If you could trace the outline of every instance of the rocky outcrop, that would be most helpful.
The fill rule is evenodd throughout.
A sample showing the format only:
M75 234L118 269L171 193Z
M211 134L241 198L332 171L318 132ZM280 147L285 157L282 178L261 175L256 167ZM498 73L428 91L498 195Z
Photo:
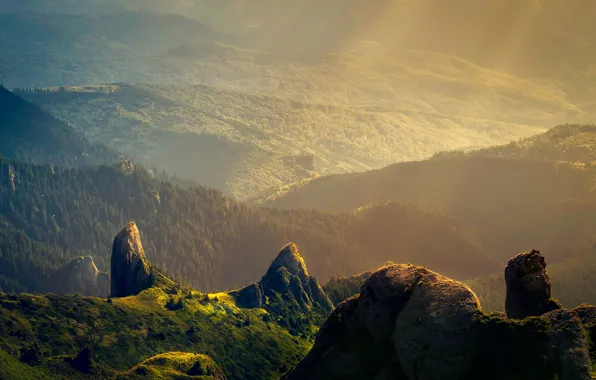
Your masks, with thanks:
M338 305L320 330L312 349L305 358L282 378L286 380L352 379L445 380L543 380L557 378L561 380L586 380L590 378L590 361L588 344L581 321L574 312L563 310L552 311L543 316L525 320L508 319L505 315L497 313L489 315L483 313L477 297L467 286L421 267L410 265L388 265L373 273L363 286L360 293ZM535 252L525 256L533 261L537 257Z
M325 313L332 310L333 305L315 278L310 276L305 263L295 243L290 243L281 250L260 282L230 293L236 300L237 304L241 307L265 307L270 300L280 299L289 304L296 304L303 312L315 309Z
M237 306L243 308L263 308L263 296L260 287L258 283L255 283L240 289L236 291L231 292L230 295L235 298Z
M542 316L551 322L551 344L555 351L554 356L559 359L561 379L591 380L591 361L589 353L589 346L585 331L581 320L573 311L565 310L554 310Z
M107 297L110 291L109 287L110 282L109 275L98 270L91 256L82 256L74 259L68 264L58 270L53 276L53 283L48 287L62 293L77 293L88 296Z
M546 271L546 261L537 249L530 252L524 253L518 255L509 261L505 270L506 294L506 301L505 306L507 317L515 319L521 319L532 316L539 316L553 310L561 308L555 301L551 299L551 284L550 279Z
M309 276L305 263L295 243L290 243L282 248L278 255L271 264L264 278L265 279L271 276L281 268L285 268L290 275L298 277L302 282L306 282Z
M587 304L583 304L576 307L573 311L578 317L581 321L584 326L596 326L596 306Z
M135 223L131 222L114 238L111 260L111 297L124 297L138 294L143 290L151 286L151 280L150 267L146 259L142 245L139 231Z
M304 310L309 310L315 307L326 312L331 311L333 305L320 286L315 278L309 276L305 263L295 243L288 243L280 252L259 284L266 302L266 297L275 297L277 294L287 301L295 301Z
M390 265L374 273L363 286L360 294L341 303L322 327L312 350L305 359L286 375L285 379L406 379L465 379L473 365L473 346L479 332L473 328L481 313L478 299L472 291L464 285L432 272L425 268L411 265Z

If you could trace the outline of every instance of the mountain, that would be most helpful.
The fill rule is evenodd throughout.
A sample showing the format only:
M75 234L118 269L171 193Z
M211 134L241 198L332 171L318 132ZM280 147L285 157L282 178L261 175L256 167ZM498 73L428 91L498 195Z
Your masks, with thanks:
M200 45L201 79L211 85L133 85L121 84L57 88L23 91L17 89L17 94L39 105L59 118L67 121L93 141L116 146L123 154L136 157L147 165L216 188L241 199L281 186L322 175L368 170L400 161L427 158L438 151L504 143L542 131L545 125L578 117L582 111L575 110L556 92L540 88L521 89L533 85L475 68L459 68L450 57L428 56L434 66L443 68L442 76L428 77L429 73L419 71L420 61L425 61L426 53L412 52L385 59L366 65L358 61L368 53L363 51L326 62L306 65L251 63L256 59L252 53ZM512 103L507 97L518 87L527 94ZM338 71L335 66L339 61L350 66ZM370 73L368 78L354 76L354 72ZM373 83L384 86L385 92L376 91ZM494 91L485 91L489 77ZM461 94L456 100L452 94Z
M0 77L5 86L16 87L55 86L123 81L133 82L144 81L156 81L160 78L171 79L185 70L175 62L169 62L160 55L169 49L189 41L209 41L216 40L223 43L233 41L232 37L214 31L201 23L180 16L157 14L146 12L121 12L113 14L89 16L72 14L46 13L27 11L12 13L0 13L0 46L4 52Z
M159 13L174 13L207 23L215 29L240 34L250 32L250 37L262 45L287 54L293 50L304 55L338 50L355 39L378 40L388 47L412 47L416 49L442 52L459 56L484 65L534 76L579 74L588 72L594 37L594 27L590 22L595 15L596 9L589 0L572 0L563 6L555 0L532 1L490 0L480 4L472 0L374 1L350 0L330 0L323 2L298 0L283 2L256 0L239 3L231 0L214 3L206 0L177 0L169 2L130 0L123 1L101 0L82 0L76 1L54 0L42 1L36 0L20 1L8 0L1 6L0 11L9 12L28 10L96 15L100 13L114 13L126 10L147 10ZM420 25L433 25L433 28L421 28Z
M591 127L562 126L541 135L504 146L467 153L449 153L438 155L433 160L395 164L379 170L355 174L328 176L285 188L256 202L267 207L316 209L330 211L344 211L392 200L402 202L417 202L441 211L471 229L482 246L502 261L521 246L538 246L552 255L551 262L557 262L566 258L566 252L582 246L586 240L594 236L589 226L594 222L594 201L593 192L594 174L589 157Z
M0 86L0 101L3 111L0 115L0 155L9 158L21 159L39 163L47 163L74 166L108 164L116 161L117 157L114 152L97 143L92 143L64 122L43 111L38 107L26 101L4 88Z

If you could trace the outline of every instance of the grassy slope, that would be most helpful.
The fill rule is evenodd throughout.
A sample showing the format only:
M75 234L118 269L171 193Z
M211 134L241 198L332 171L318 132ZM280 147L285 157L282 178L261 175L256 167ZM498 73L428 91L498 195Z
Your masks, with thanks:
M224 293L209 296L186 290L175 294L171 289L151 288L138 296L111 300L74 296L35 296L23 294L16 296L0 295L1 346L6 350L16 354L35 342L43 359L40 366L30 370L42 372L51 365L63 355L76 355L83 347L92 346L96 365L95 371L127 371L145 359L154 355L171 351L179 351L208 354L222 367L225 374L231 379L272 379L277 377L302 357L311 345L307 340L294 337L274 323L262 321L266 313L263 309L246 310L238 309L231 298ZM17 371L24 365L3 353L0 359L9 364L8 371ZM174 312L164 307L170 298L182 299L182 307Z
M0 349L0 378L4 379L23 380L28 380L36 378L41 379L57 379L60 377L53 373L46 367L32 367L20 361L5 351Z

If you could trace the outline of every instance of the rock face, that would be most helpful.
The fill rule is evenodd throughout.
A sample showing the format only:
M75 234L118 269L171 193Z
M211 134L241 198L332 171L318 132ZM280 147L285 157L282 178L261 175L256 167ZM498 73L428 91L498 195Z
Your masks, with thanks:
M143 290L151 286L151 282L150 267L145 257L138 229L135 223L131 222L114 238L111 260L111 297L124 297L138 294Z
M236 301L237 306L244 308L263 308L263 296L258 282L250 285L236 291L229 293L234 297Z
M561 379L591 380L591 361L589 351L589 345L586 336L586 332L579 317L573 311L565 310L554 310L542 316L551 321L551 342L556 351L555 356L559 358Z
M286 380L360 379L389 380L477 380L586 380L590 378L590 361L588 344L581 321L574 312L563 310L552 311L544 316L522 321L507 318L502 314L485 315L476 296L467 286L421 267L410 265L388 265L373 273L363 286L360 293L338 305L320 330L312 349L306 357L282 378Z
M281 250L260 282L235 291L230 294L236 298L237 304L242 307L252 308L266 306L269 299L275 299L280 298L289 303L295 302L303 312L315 308L323 312L332 311L333 305L315 278L309 275L304 261L295 243L290 243Z
M466 379L472 367L474 343L477 339L478 332L472 328L481 313L478 299L472 291L463 284L456 282L421 267L409 265L390 265L374 273L363 286L360 294L341 303L323 326L312 350L284 379L417 379Z
M302 310L309 310L314 307L319 308L326 312L331 311L333 305L318 283L315 278L309 276L305 263L295 243L290 243L283 248L273 262L265 275L259 283L264 297L274 297L278 295L285 299L289 298L295 300Z
M505 270L506 294L506 302L505 306L507 317L515 319L522 319L531 316L539 316L553 310L560 308L551 298L551 283L548 275L546 271L546 263L544 258L537 249L530 252L523 253L510 260Z
M56 290L65 293L77 293L88 296L107 297L110 291L109 286L110 280L107 274L99 271L94 262L91 256L82 256L72 260L69 264L58 270L56 274L53 276L55 284Z

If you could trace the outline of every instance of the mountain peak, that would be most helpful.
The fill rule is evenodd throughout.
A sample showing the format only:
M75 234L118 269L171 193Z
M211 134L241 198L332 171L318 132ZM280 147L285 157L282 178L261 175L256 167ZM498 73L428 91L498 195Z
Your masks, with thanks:
M306 280L309 276L304 259L301 255L296 243L290 243L283 247L276 258L272 263L268 271L266 276L273 273L283 267L292 275L298 277L302 280Z

